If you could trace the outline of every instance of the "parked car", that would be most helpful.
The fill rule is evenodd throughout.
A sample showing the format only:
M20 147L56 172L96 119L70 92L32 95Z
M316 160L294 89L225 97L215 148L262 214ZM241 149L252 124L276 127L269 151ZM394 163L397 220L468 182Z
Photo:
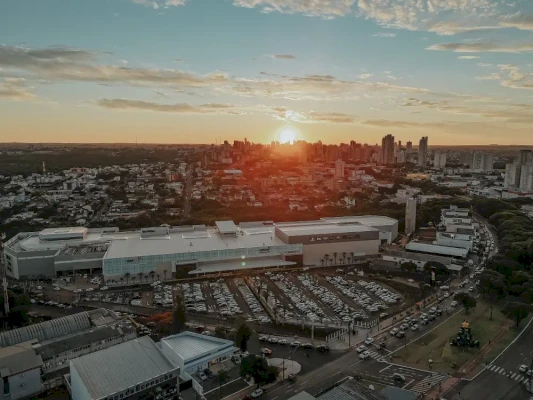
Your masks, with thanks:
M374 339L370 337L368 338L363 342L367 345L371 345L373 343Z
M252 391L251 397L255 399L256 398L258 398L264 394L266 392L263 389L259 388L260 389L256 389L253 393Z
M370 358L370 352L368 351L366 351L362 353L359 355L359 357L362 361L363 360Z
M362 353L368 349L363 345L360 346L356 349L358 353Z
M405 382L406 379L404 375L398 373L394 373L392 377L395 383L401 383Z

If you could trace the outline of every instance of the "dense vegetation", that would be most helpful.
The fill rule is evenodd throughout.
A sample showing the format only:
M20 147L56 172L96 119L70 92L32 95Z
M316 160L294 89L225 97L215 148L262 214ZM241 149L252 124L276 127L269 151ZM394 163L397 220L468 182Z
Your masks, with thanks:
M525 318L531 309L531 304L533 300L533 221L518 209L516 202L488 199L474 199L473 204L474 210L488 221L497 230L499 253L487 261L486 269L480 276L480 290L484 297L496 303L504 303L504 311L508 316L514 319L517 325Z
M17 328L28 324L30 320L28 313L30 309L30 299L26 294L19 292L16 290L8 290L8 299L10 308L10 312L5 319L6 325L11 329ZM5 298L2 291L0 295L0 312L3 316Z

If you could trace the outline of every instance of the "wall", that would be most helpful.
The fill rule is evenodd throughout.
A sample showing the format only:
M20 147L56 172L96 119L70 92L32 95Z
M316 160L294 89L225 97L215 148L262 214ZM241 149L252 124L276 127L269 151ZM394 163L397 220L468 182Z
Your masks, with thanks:
M333 252L337 252L337 265L341 265L342 253L346 252L349 256L352 251L356 255L364 253L366 255L377 255L379 252L380 240L378 239L373 240L354 242L349 242L312 244L304 245L303 258L304 265L322 265L321 261L325 254L329 254L330 258L334 262Z
M400 267L402 263L411 262L412 262L417 265L417 269L418 271L422 271L427 261L413 260L405 258L386 255L383 255L382 258L386 261L391 261L396 262L398 267Z
M27 397L41 393L42 389L40 373L40 369L38 368L20 374L11 376L9 377L10 397L3 397L12 400L22 399ZM0 394L3 394L3 380L0 378Z
M24 254L24 257L20 257L19 253L18 263L19 279L25 279L41 277L54 277L55 275L54 256L34 256L29 253L28 255Z
M91 400L88 392L75 367L74 368L71 363L70 368L70 381L72 393L71 394L73 400Z

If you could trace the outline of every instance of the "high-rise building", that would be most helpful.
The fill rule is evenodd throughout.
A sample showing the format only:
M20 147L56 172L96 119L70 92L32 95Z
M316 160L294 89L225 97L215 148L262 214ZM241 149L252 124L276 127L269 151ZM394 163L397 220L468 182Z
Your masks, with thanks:
M406 153L408 154L412 153L412 142L410 141L408 141L406 145Z
M474 152L470 166L473 171L479 172L492 171L493 169L493 154L484 152Z
M516 161L513 163L506 164L505 174L504 181L504 188L514 188L520 186L521 170L521 165Z
M428 137L422 137L419 143L418 152L418 166L420 166L425 167L427 163L428 141Z
M529 193L533 192L533 163L531 162L521 166L520 177L520 184L519 188L521 192L525 192Z
M339 159L335 162L335 178L340 179L344 178L344 173L345 163L343 160Z
M444 152L440 150L436 150L434 154L434 159L433 164L435 168L443 169L446 165L447 156L446 152Z
M404 149L401 149L397 152L396 157L396 162L399 163L405 163L406 161L406 153Z
M416 217L417 201L415 198L407 199L406 205L405 226L405 232L408 236L414 233L416 229Z
M522 149L524 150L520 150L519 154L519 158L518 160L519 164L527 164L531 162L533 162L533 153L532 151L527 149Z
M383 164L387 165L388 164L394 164L395 160L394 159L394 150L395 146L394 142L394 138L395 137L390 134L389 134L382 138L382 155L381 159Z

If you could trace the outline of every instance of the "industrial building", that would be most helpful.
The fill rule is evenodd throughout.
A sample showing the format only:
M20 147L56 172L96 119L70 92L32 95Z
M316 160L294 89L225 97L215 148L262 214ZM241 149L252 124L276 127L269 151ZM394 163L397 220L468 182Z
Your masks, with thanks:
M33 349L34 340L22 342L14 346L5 347L0 349L0 393L3 393L3 399L11 400L25 399L40 394L43 390L43 386L41 380L41 369L43 362L41 356Z
M419 242L413 241L404 246L406 251L428 254L434 255L438 256L451 257L459 259L466 259L468 254L468 250L463 248L449 247Z
M378 255L380 245L394 241L398 234L398 221L387 217L377 216L350 216L292 223L252 222L236 225L231 221L218 221L213 228L202 225L189 226L144 228L139 230L121 232L116 228L89 229L81 227L46 229L40 232L20 233L5 243L4 253L7 275L15 279L31 279L67 275L82 271L103 273L106 285L123 285L143 279L158 280L236 270L322 264L326 253L335 261L328 264L345 264L348 259L346 255L341 259L335 259L334 253L341 254L346 253L354 260Z
M75 359L70 362L70 372L67 376L67 388L70 392L72 400L116 400L154 398L156 394L165 392L178 390L179 367L173 364L162 352L149 336L144 336L110 348Z
M428 262L437 262L444 265L450 269L455 269L458 267L452 267L453 263L453 257L448 257L436 256L428 254L422 254L413 252L393 250L387 250L381 254L384 261L394 262L395 267L401 267L401 264L410 262L415 264L417 266L417 270L423 271L425 266Z
M160 345L163 354L176 365L180 367L181 374L185 376L184 372L191 374L204 370L215 364L219 363L231 358L234 352L238 350L234 345L232 341L187 331L182 332L182 333L163 338Z
M113 311L102 309L95 309L11 330L0 333L0 346L4 349L17 348L31 342L31 349L41 360L38 377L39 383L44 382L57 376L56 372L68 368L70 360L137 338L136 329L130 321L121 320Z

